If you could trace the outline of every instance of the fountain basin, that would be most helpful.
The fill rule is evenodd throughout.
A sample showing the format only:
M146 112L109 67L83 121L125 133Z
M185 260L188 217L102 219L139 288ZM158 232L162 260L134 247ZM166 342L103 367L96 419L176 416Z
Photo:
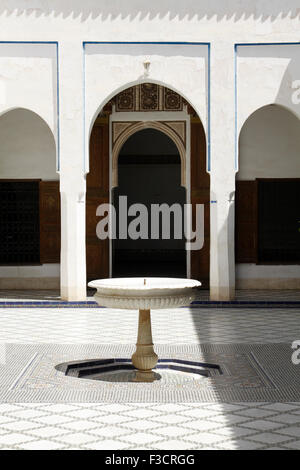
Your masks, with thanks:
M156 366L158 361L158 357L154 350L152 336L150 310L184 306L189 304L196 296L196 288L202 284L198 281L186 279L170 278L147 278L120 278L97 280L90 282L89 286L98 289L94 297L100 306L122 309L135 309L139 310L139 319L136 349L132 356L132 364L137 369L135 381L140 382L152 382L159 377L152 371Z
M200 282L195 280L174 278L120 278L97 280L90 282L89 286L98 289L94 297L99 305L111 308L130 309L146 310L151 309L162 309L189 305L190 302L195 299L197 292L197 287L201 286Z

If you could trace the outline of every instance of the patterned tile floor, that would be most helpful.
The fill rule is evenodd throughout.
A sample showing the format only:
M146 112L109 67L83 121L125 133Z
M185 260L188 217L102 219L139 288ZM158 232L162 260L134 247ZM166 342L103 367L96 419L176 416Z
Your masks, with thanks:
M113 404L81 403L50 404L46 403L33 404L27 403L7 404L1 403L0 408L0 449L153 449L190 449L300 449L300 403L201 403L137 404L117 403ZM229 309L187 308L153 312L153 334L155 342L165 344L229 343L258 343L291 342L300 338L300 309ZM125 344L136 342L137 312L106 309L71 308L67 309L51 308L47 309L39 308L0 308L0 343L66 343L70 344L103 343L120 343Z

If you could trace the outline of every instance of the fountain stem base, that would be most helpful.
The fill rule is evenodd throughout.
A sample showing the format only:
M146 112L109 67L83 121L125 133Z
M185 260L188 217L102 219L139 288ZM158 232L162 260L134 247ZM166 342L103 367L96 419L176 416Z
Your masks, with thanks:
M144 382L151 383L155 381L155 380L159 380L160 378L159 374L154 373L152 370L148 371L145 371L137 370L133 382L139 382L146 383Z

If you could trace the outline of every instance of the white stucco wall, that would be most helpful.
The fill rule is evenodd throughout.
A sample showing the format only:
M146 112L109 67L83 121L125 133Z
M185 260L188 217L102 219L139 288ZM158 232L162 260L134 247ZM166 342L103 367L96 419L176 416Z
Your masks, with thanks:
M22 109L16 109L6 113L0 117L0 179L17 179L34 178L51 181L60 179L56 170L56 144L52 132L46 123L37 115L30 111Z
M251 0L230 0L226 2L189 0L133 0L129 2L122 0L55 0L48 2L41 0L0 0L0 41L27 41L27 44L0 44L0 114L16 106L33 110L47 122L55 137L60 153L60 177L62 196L62 288L64 297L80 299L85 291L85 209L85 174L90 127L99 107L113 94L132 83L145 81L143 62L147 58L151 62L148 80L168 85L183 95L194 105L202 120L208 137L210 117L211 135L209 147L211 158L211 290L217 298L228 298L234 285L234 189L237 140L243 124L256 109L271 103L284 105L300 116L300 104L291 103L294 81L300 79L299 0L269 0L258 2ZM117 44L89 45L83 52L83 41L148 42L170 42L178 44ZM33 41L58 42L59 56L55 44L28 44ZM235 54L235 43L252 43L250 47L239 46ZM191 44L195 42L210 43L210 58L208 54L208 46ZM245 140L244 149L249 154L250 143ZM285 43L285 45L260 45L265 43Z
M48 124L54 135L55 140L58 141L58 127L57 116L58 112L57 89L57 44L20 42L21 43L0 43L0 115L14 108L24 108L36 112Z
M258 178L300 178L300 119L286 109L276 105L271 105L262 108L251 115L244 125L241 131L239 141L239 170L237 174L237 180L252 180Z
M300 118L300 105L293 100L293 96L295 92L294 83L300 78L300 47L299 38L295 39L296 44L277 44L278 45L270 44L244 45L236 47L236 72L237 102L237 134L238 136L245 122L251 114L264 106L275 103L283 106L291 110L294 114Z
M178 92L193 105L203 123L204 128L208 133L208 70L209 50L207 45L198 44L193 46L176 44L86 44L84 48L84 86L85 108L85 151L88 156L89 138L93 123L102 107L113 96L124 89L141 82L153 82L169 87ZM144 66L145 60L150 62L148 73L146 73ZM85 166L88 171L88 160L85 156ZM101 81L97 77L102 77Z
M0 266L0 288L3 289L45 289L59 289L60 281L60 264L44 264L39 266Z
M237 264L236 269L236 274L237 288L246 289L273 289L300 290L300 265L281 265L283 266L275 265L259 265L246 263L244 264Z

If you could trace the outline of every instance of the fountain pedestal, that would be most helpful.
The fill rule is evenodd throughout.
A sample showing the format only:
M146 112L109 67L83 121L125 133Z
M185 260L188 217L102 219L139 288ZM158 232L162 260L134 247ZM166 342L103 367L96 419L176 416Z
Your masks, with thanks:
M137 370L135 381L144 382L151 382L155 380L155 375L152 370L156 365L158 361L158 357L154 350L153 346L152 337L151 318L150 309L145 310L139 310L139 317L138 334L135 353L132 356L132 363Z
M139 310L139 320L136 350L132 356L132 364L137 369L135 381L140 382L151 382L158 377L153 371L158 361L158 357L154 350L152 337L150 309L164 309L189 305L196 296L197 291L194 289L202 285L198 281L186 279L166 278L114 278L110 279L99 280L90 282L89 286L97 289L94 298L100 306L121 309L135 309Z

